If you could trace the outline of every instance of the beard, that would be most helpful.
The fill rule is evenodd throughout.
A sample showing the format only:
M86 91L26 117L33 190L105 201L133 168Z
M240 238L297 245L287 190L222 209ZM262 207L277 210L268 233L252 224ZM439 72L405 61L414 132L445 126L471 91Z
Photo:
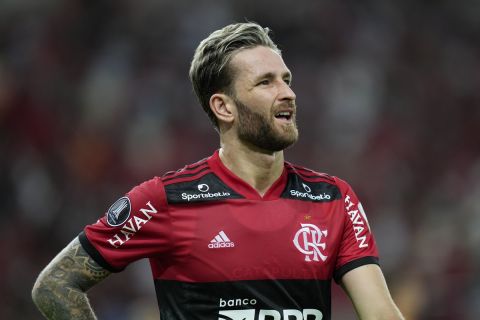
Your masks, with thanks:
M292 125L282 126L280 129L276 127L274 121L276 120L273 113L269 118L268 116L254 111L235 97L234 101L237 107L238 113L238 119L239 123L238 128L238 137L243 142L269 152L275 152L283 150L294 144L298 139L298 130L294 117ZM294 102L290 102L289 107L296 109Z

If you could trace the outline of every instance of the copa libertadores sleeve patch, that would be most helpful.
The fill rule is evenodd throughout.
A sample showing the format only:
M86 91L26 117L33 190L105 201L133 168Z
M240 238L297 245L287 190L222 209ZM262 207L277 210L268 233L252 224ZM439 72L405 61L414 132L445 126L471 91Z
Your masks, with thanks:
M106 220L109 225L113 227L119 226L126 222L130 215L131 211L131 203L129 198L124 196L119 199L111 205L106 214Z

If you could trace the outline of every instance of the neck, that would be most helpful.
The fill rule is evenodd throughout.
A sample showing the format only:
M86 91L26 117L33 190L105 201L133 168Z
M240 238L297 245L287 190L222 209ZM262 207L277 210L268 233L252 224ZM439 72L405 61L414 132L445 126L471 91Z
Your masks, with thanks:
M266 152L241 144L237 145L225 144L222 143L219 153L222 163L232 172L254 188L262 197L272 185L282 174L284 165L284 158L283 151L273 152Z

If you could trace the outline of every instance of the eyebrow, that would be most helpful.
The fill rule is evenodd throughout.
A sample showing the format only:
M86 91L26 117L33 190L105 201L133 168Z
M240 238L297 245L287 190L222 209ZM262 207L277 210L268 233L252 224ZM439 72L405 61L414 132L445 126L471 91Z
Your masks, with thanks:
M262 74L254 78L255 83L256 82L262 79L273 79L275 78L275 74L271 72L267 72L267 73ZM290 71L287 71L282 74L282 78L289 77L291 81L292 79L292 75Z

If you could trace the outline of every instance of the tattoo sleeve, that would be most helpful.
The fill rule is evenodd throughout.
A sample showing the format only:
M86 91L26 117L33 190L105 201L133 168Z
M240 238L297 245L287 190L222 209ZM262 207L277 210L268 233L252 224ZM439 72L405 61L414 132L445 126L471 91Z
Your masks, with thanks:
M86 293L87 290L107 277L111 273L97 264L82 247L77 237L60 252L45 268L40 274L32 290L32 297L35 303L44 316L48 319L96 319L93 311L89 303Z

